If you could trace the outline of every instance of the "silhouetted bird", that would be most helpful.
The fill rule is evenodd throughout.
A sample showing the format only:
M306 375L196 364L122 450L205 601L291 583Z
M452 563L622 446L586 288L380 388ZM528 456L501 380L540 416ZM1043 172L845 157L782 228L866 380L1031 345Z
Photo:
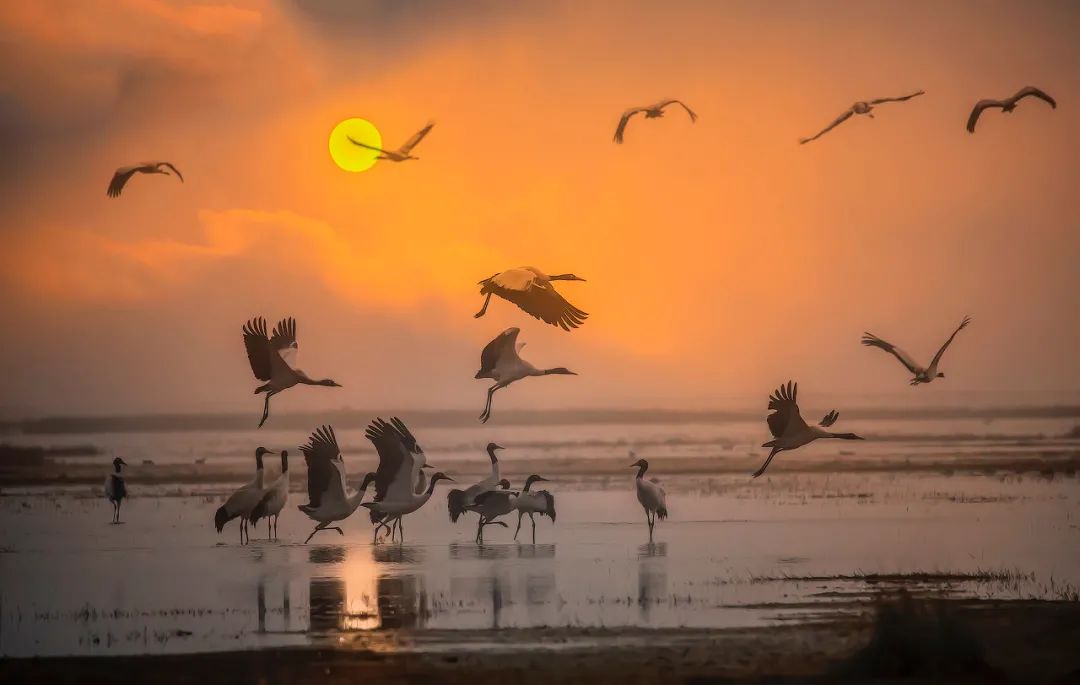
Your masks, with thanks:
M514 537L516 541L521 525L522 517L527 513L532 523L532 541L535 545L535 535L536 529L535 514L548 515L554 524L556 518L555 499L553 495L546 490L532 491L531 487L534 482L549 480L538 475L533 474L528 477L521 493L514 503L515 508L518 513L518 522Z
M315 430L311 435L307 444L299 448L305 457L308 474L308 504L298 506L299 510L318 524L305 540L305 544L320 530L335 530L344 536L342 529L329 524L345 520L359 507L368 486L376 478L374 473L367 473L359 490L350 494L347 490L345 464L332 427L325 425Z
M518 343L517 339L520 329L516 327L507 329L485 346L481 355L481 369L475 374L475 379L488 378L496 381L488 390L485 409L479 418L484 423L490 418L492 399L494 392L524 378L532 376L559 375L578 375L564 367L539 369L520 357L519 351L525 343Z
M645 459L640 459L629 466L633 468L638 468L635 484L637 498L646 513L650 542L653 538L653 531L656 519L665 520L668 516L668 511L666 505L666 491L655 477L645 481L644 476L650 466ZM636 456L632 450L630 456Z
M108 197L118 197L130 178L136 173L169 175L169 169L183 182L183 178L179 171L169 162L158 161L156 162L144 162L140 164L122 167L116 170L108 186L107 193Z
M262 456L271 452L260 445L255 451L256 469L255 476L253 480L237 489L215 513L215 525L217 532L221 533L225 525L234 518L240 518L240 528L241 544L245 543L245 534L250 541L250 535L247 529L250 514L261 498L264 490L264 472Z
M375 158L398 162L409 160L419 160L419 158L411 155L412 150L430 131L434 127L434 122L429 124L409 138L398 150L387 150L366 144L349 137L347 139L355 145L368 149L381 153Z
M1018 102L1024 97L1033 96L1043 100L1056 109L1056 101L1043 91L1035 87L1029 86L1023 88L1011 97L1003 100L984 99L976 103L969 117L966 127L969 133L974 133L977 122L983 111L989 108L1000 108L1003 112L1010 113L1015 109Z
M866 115L874 119L872 111L876 105L891 102L898 102L905 101L925 93L921 90L909 95L891 98L881 98L868 101L860 101L855 103L821 131L811 137L799 139L800 144L805 144L818 138L845 121L855 114Z
M482 317L486 312L492 296L496 295L515 304L526 313L549 324L558 326L567 331L581 325L589 315L573 306L556 291L552 285L551 281L586 281L573 274L561 274L549 276L534 267L524 266L495 274L479 282L481 286L480 294L486 296L481 310L475 314L476 318Z
M916 363L911 356L899 348L870 333L865 333L861 341L863 345L878 347L894 355L915 377L909 382L913 386L920 384L932 382L935 378L944 378L945 374L937 371L938 365L944 353L960 330L964 329L972 320L966 315L958 327L936 353L929 367L923 367Z
M632 108L625 111L621 117L614 136L614 142L620 144L623 142L625 129L631 117L639 113L644 113L646 119L658 118L662 118L664 115L663 109L672 104L677 104L683 107L688 114L692 122L696 122L697 116L687 105L680 101L675 99L667 99L650 106Z
M128 465L119 457L115 457L112 463L114 471L106 476L105 483L105 492L106 498L110 501L113 506L113 512L112 523L119 523L119 517L121 504L127 493L126 489L125 480L121 473L121 467Z
M819 425L808 425L801 416L796 401L797 385L789 381L786 386L782 386L770 396L768 408L774 412L767 416L767 424L775 439L763 444L762 447L773 447L763 465L753 475L754 479L763 474L776 454L784 450L793 450L820 438L831 438L851 440L864 439L853 433L833 433L823 429L832 426L839 416L837 410L832 410L820 421Z
M277 524L278 518L288 499L289 482L288 451L281 451L281 473L278 478L265 489L261 498L251 512L250 521L253 526L257 525L258 520L265 517L268 522L268 540L271 536L271 516L273 520L273 537L277 538Z

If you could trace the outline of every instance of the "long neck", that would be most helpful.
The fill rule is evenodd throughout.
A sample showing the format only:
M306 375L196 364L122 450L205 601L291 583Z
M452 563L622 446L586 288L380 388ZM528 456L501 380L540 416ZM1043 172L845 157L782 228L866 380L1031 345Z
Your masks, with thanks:
M540 370L535 375L573 375L569 370L564 367L556 367Z
M432 479L428 484L426 491L420 496L423 502L430 498L433 492L435 486L438 481L437 479Z
M334 382L330 379L313 379L309 377L301 371L295 370L298 377L298 381L300 384L304 384L316 386L331 386Z
M636 478L638 479L642 479L647 470L648 466L647 464L641 464L639 468Z
M828 433L828 437L839 439L854 440L860 439L860 437L853 433Z
M551 281L562 280L571 280L573 274L559 274L557 275L552 275L548 277Z
M121 466L118 462L117 464L114 464L114 469L116 474L120 474L121 472Z
M522 492L525 493L530 491L530 488L533 481L531 480L527 480L523 488Z

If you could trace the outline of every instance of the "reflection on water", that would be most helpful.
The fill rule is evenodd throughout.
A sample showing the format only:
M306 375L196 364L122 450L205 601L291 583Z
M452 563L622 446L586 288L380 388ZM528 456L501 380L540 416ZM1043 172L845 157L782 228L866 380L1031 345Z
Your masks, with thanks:
M517 547L517 556L521 559L550 559L555 557L555 544L522 544Z
M382 545L373 547L373 556L375 561L379 563L393 563L416 564L423 562L424 558L424 548L416 545L407 545L400 543L396 544Z
M638 582L637 602L639 609L641 621L646 624L651 623L651 612L654 606L664 601L668 595L667 552L667 542L643 544L639 547Z
M316 633L325 633L338 630L342 627L342 619L347 615L346 582L340 578L312 577L309 583L309 611L310 631Z
M422 579L415 575L393 576L380 576L377 583L379 620L379 628L414 628L422 625L424 598L422 588Z
M308 557L310 563L318 565L329 564L338 564L344 562L346 555L346 551L345 546L322 546L309 548Z
M449 545L450 558L454 560L475 560L479 559L494 560L508 559L512 556L517 556L516 545L508 544L482 544L454 542Z

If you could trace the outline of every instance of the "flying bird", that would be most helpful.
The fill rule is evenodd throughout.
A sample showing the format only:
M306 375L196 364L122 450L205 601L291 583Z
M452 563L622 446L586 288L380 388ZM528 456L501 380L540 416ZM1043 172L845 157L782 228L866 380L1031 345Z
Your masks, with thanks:
M108 197L118 197L129 179L136 173L169 175L169 169L183 183L183 178L179 171L170 162L159 161L155 162L149 162L117 168L108 186L107 193Z
M336 530L341 535L345 535L340 527L329 525L347 519L359 507L368 486L375 478L375 473L367 473L358 491L348 493L344 461L332 426L324 425L312 433L307 444L300 448L308 468L308 503L297 508L318 524L305 540L305 544L320 530Z
M524 266L497 273L479 282L481 286L480 294L486 296L481 310L475 314L475 318L480 318L485 314L492 297L496 295L515 304L528 314L549 324L558 326L567 331L581 325L589 315L572 305L555 290L551 282L559 280L568 281L586 281L573 274L561 274L549 276L534 267Z
M839 116L831 123L818 133L810 137L800 139L800 144L805 144L817 139L848 119L854 114L865 115L874 118L872 111L876 105L891 102L898 102L905 101L920 95L924 95L924 91L920 90L911 94L899 97L885 98L881 98L868 101L859 101L855 103Z
M119 523L120 506L127 493L125 484L125 480L121 474L121 467L128 465L119 457L115 457L112 463L114 471L106 476L105 483L105 492L106 498L110 501L113 506L113 512L112 523Z
M270 453L268 449L260 446L255 450L256 470L253 480L234 491L226 501L215 513L215 525L218 533L221 533L225 525L234 518L240 517L240 523L241 545L245 542L245 533L249 542L250 535L247 529L250 514L262 497L264 486L264 480L263 455Z
M514 507L518 513L518 522L514 537L516 541L520 529L523 515L528 514L532 523L532 543L535 544L535 535L536 529L535 514L547 515L554 524L556 518L555 499L551 493L545 490L531 491L531 487L534 482L542 481L547 482L546 478L534 474L529 476L526 481L523 490L514 502Z
M256 379L267 382L255 389L255 394L265 393L264 410L259 424L260 428L268 418L270 398L275 394L299 384L330 387L342 387L331 379L314 380L295 366L298 348L296 337L296 323L294 318L283 319L274 327L272 336L267 336L266 320L260 317L248 321L243 327L243 338L250 366Z
M494 392L526 377L552 375L578 375L564 367L539 369L520 357L519 352L525 343L518 343L517 339L520 329L516 327L507 329L485 346L481 355L481 367L474 378L478 379L487 378L497 381L488 390L485 408L479 419L486 423L491 414L492 397Z
M662 118L664 115L663 109L672 104L677 104L684 108L688 114L692 122L696 122L698 116L686 104L676 99L667 99L650 106L632 108L625 111L621 117L614 136L614 142L618 144L623 144L625 128L633 115L644 112L646 119L658 118Z
M250 522L254 527L260 519L266 517L268 524L268 540L271 536L271 516L273 520L273 537L277 538L277 524L278 518L287 501L289 488L288 451L281 451L281 473L278 478L265 489L261 498L251 512Z
M944 378L945 374L937 371L938 365L944 353L960 330L964 329L972 320L966 315L958 327L936 353L928 367L923 367L916 363L910 355L894 345L868 332L864 333L861 341L863 345L877 347L894 355L914 376L910 382L912 386L931 382L936 378Z
M491 464L489 476L463 490L459 489L453 489L449 491L447 498L448 511L451 522L456 522L475 502L477 496L485 492L495 489L501 481L500 476L499 463L495 452L505 448L493 442L487 445L486 450Z
M397 150L387 150L366 144L356 140L350 136L347 139L355 145L381 153L375 159L387 160L396 162L400 162L408 160L419 160L419 158L411 155L412 150L430 131L433 127L435 123L430 123L411 137Z
M1006 113L1010 113L1015 109L1018 102L1025 97L1034 96L1047 102L1052 108L1056 109L1056 101L1044 91L1032 86L1028 86L1021 89L1011 97L1003 100L984 99L977 102L969 116L966 127L969 133L974 133L977 122L983 111L989 108L999 108Z
M636 497L646 513L650 542L653 538L653 531L656 519L665 520L668 516L668 511L666 505L666 491L655 477L645 481L644 476L650 466L645 459L640 459L628 466L639 469L635 479ZM637 456L631 450L630 457Z
M763 474L776 454L781 451L795 449L820 438L831 438L851 440L862 440L863 438L853 433L835 433L824 430L835 423L839 415L835 409L831 411L816 425L808 425L802 418L796 401L797 385L789 381L786 386L782 385L769 398L768 408L774 412L767 416L767 424L775 439L761 445L772 449L765 462L752 476L756 478Z

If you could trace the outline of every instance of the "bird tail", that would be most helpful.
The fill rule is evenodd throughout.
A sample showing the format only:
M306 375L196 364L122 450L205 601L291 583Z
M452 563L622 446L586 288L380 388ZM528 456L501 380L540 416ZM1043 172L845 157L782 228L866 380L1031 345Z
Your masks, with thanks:
M369 517L372 524L380 523L386 518L386 514L378 512L373 509L369 509Z
M554 524L556 519L555 500L554 496L548 492L544 491L543 495L546 503L544 514L548 515Z
M467 502L465 492L459 489L454 489L448 492L447 501L448 509L450 520L455 523L466 510Z
M252 524L256 523L262 518L267 516L268 512L268 506L271 493L269 492L263 496L252 510L249 516L249 519Z
M655 510L656 516L661 520L665 520L668 516L668 512L666 507L661 507Z
M221 533L226 523L235 517L230 516L224 505L217 509L215 516L215 524L217 532Z

